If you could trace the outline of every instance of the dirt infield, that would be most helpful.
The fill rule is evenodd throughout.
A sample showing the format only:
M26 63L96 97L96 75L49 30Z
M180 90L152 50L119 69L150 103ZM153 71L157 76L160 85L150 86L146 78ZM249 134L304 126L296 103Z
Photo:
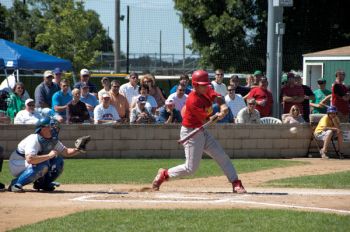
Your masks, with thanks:
M75 212L93 209L134 208L276 208L313 211L331 213L350 214L350 190L330 190L271 188L260 187L263 183L270 180L296 176L322 174L350 170L350 160L295 159L309 162L311 164L284 168L278 168L239 175L249 193L242 195L232 194L230 185L224 176L207 178L174 180L164 184L159 192L149 191L149 185L63 185L53 193L40 193L29 190L32 186L28 186L28 192L20 194L5 192L0 193L0 231L4 231L24 225L33 223L50 218L62 216Z

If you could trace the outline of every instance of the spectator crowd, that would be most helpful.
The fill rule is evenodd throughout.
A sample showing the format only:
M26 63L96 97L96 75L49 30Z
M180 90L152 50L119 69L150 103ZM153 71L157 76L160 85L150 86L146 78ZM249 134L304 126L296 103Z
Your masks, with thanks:
M178 83L171 87L168 97L157 84L154 75L147 74L140 77L135 71L128 74L128 83L122 84L117 80L111 80L107 77L101 78L101 90L90 80L90 71L86 69L81 69L79 81L72 85L65 79L61 69L57 68L52 71L44 71L43 80L35 89L34 98L31 99L22 82L17 82L9 92L1 91L1 101L0 122L4 123L25 124L35 124L43 117L49 115L53 117L61 123L92 123L99 124L132 123L156 123L160 124L181 123L183 114L186 109L186 102L188 95L192 90L189 76L185 74L181 75ZM340 70L336 72L334 83L331 90L326 89L326 80L321 78L317 82L318 88L313 90L308 86L303 84L302 78L298 73L290 72L283 76L281 85L280 100L283 114L281 120L285 123L292 124L309 122L309 113L326 113L329 106L335 106L340 122L349 122L349 113L350 91L348 87L344 85L345 72ZM240 78L236 75L232 75L226 85L224 81L224 73L223 69L216 69L215 78L211 83L211 87L223 97L212 105L211 116L220 110L220 105L226 103L230 112L218 123L260 123L260 117L272 117L273 95L268 89L268 81L261 71L257 70L252 74L246 76L246 85L242 85Z

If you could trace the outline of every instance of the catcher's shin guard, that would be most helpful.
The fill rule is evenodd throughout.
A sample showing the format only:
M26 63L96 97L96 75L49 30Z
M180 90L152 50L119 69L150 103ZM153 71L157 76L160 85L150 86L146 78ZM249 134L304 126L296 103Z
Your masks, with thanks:
M243 186L241 180L237 180L239 179L236 180L232 182L233 189L233 193L235 193L242 194L247 192Z
M153 190L158 191L160 187L160 186L164 181L168 180L169 176L168 174L168 170L164 169L160 168L162 169L159 169L157 174L152 183L152 186Z

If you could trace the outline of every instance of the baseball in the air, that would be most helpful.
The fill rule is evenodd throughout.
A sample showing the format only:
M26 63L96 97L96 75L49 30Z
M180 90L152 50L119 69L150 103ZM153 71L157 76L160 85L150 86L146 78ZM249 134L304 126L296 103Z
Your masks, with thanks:
M292 127L291 126L290 131L292 134L296 134L297 132L297 128L296 127Z

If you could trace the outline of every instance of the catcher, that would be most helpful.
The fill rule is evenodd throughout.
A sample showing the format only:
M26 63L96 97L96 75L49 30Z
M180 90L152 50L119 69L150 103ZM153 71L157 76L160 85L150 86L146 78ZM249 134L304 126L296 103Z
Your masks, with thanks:
M35 133L28 136L19 143L16 150L12 152L9 161L10 170L15 179L12 180L8 190L14 192L24 192L23 186L34 182L33 188L39 191L41 190L50 192L55 190L55 188L59 186L59 183L53 182L62 174L64 163L63 158L59 155L61 154L65 157L71 157L81 153L85 153L86 145L90 140L90 136L85 136L78 139L75 143L76 148L67 148L58 140L59 128L57 122L49 117L43 117L37 124Z

